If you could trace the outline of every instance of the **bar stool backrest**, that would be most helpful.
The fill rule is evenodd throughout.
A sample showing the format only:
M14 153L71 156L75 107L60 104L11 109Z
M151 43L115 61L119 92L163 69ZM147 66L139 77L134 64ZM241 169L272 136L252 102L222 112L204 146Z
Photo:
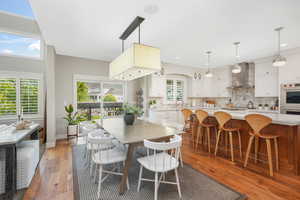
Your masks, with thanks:
M261 135L260 131L267 126L272 123L272 119L266 116L259 114L250 114L246 116L245 115L245 119L253 130L255 135L259 136Z
M205 119L207 119L209 115L208 114L206 111L202 110L196 110L195 112L198 120L201 125L203 123Z
M194 113L190 110L188 109L182 109L181 112L183 113L184 121L185 121L189 120L190 116Z
M178 160L179 158L180 148L182 144L182 137L178 135L175 135L174 137L170 139L170 142L153 142L148 140L144 140L144 145L147 149L147 159L151 159L148 161L153 164L155 170L159 168L160 166L164 170L170 167L170 166L174 166L179 163ZM161 159L159 159L159 155L162 151L170 155L172 157L164 157ZM151 156L150 154L150 150L154 152ZM176 159L171 159L174 158Z
M220 129L224 129L225 124L231 120L232 118L232 117L229 113L220 111L219 112L215 112L214 115L218 122L219 123Z

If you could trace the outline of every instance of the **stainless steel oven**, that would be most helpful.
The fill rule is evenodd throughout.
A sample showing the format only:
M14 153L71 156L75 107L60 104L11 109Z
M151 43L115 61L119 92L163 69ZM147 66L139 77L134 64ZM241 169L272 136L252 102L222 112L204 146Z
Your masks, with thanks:
M282 84L281 86L281 90L280 107L281 113L288 114L293 114L300 115L300 83L293 83L289 84Z
M285 108L281 108L281 113L284 114L285 114L300 115L300 109L293 109Z

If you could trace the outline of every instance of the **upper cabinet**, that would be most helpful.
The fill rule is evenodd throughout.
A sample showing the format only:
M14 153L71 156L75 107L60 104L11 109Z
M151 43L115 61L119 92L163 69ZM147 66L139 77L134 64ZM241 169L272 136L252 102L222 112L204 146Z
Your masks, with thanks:
M274 67L273 67L271 62L264 62L262 63L255 63L255 97L277 97L278 95L279 90L278 77L278 68Z
M190 95L192 97L230 97L230 94L228 88L230 86L231 82L230 69L228 68L217 68L212 70L213 74L213 77L209 78L204 76L206 70L202 70L201 75L202 73L202 76L200 80L193 80Z
M149 97L164 97L165 93L165 88L166 86L165 79L164 77L152 74L149 78Z

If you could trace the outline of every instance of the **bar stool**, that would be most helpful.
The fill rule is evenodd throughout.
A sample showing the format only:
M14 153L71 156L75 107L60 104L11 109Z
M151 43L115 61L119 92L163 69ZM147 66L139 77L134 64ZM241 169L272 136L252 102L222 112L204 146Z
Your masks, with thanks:
M207 122L208 116L209 116L207 112L203 110L196 110L195 113L199 123L198 128L197 134L196 145L195 149L199 148L198 147L199 142L199 138L201 142L203 137L202 130L203 130L204 134L206 129L207 136L207 140L208 150L209 154L211 152L210 143L210 129L214 127L216 132L216 125Z
M275 152L276 164L276 168L277 172L279 170L278 151L278 144L277 139L279 135L268 133L261 133L261 130L266 127L272 123L272 119L266 116L258 114L250 114L246 116L245 115L245 119L248 123L252 129L249 133L250 135L246 156L244 164L244 167L246 167L248 162L249 155L250 153L253 140L255 137L255 163L257 163L257 158L258 148L259 138L265 139L266 140L268 159L270 176L273 176L273 168L272 157L271 142L272 138L274 140Z
M241 139L239 128L232 127L228 127L228 123L232 118L232 116L228 113L220 111L219 112L215 112L214 115L216 118L219 124L219 128L217 136L215 151L215 155L217 155L219 141L221 133L224 132L225 134L228 133L230 142L231 155L231 159L233 163L234 162L234 158L233 145L232 133L236 133L238 134L239 146L240 157L242 158ZM226 147L225 147L227 151L227 144L228 143L226 142ZM227 135L224 136L227 137L227 136Z
M191 120L190 118L193 113L191 110L187 109L182 109L181 111L183 115L184 121L184 126L183 130L185 131L190 129L191 127Z

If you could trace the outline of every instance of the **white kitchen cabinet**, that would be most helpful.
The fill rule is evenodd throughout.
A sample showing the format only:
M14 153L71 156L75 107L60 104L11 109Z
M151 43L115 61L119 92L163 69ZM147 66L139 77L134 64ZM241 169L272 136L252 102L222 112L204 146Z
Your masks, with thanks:
M258 97L277 97L278 95L279 86L278 79L278 68L274 67L273 67L271 62L265 62L261 63L255 63L255 96Z
M152 74L149 78L149 96L152 97L164 97L165 93L166 83L165 84L165 79L164 77Z

